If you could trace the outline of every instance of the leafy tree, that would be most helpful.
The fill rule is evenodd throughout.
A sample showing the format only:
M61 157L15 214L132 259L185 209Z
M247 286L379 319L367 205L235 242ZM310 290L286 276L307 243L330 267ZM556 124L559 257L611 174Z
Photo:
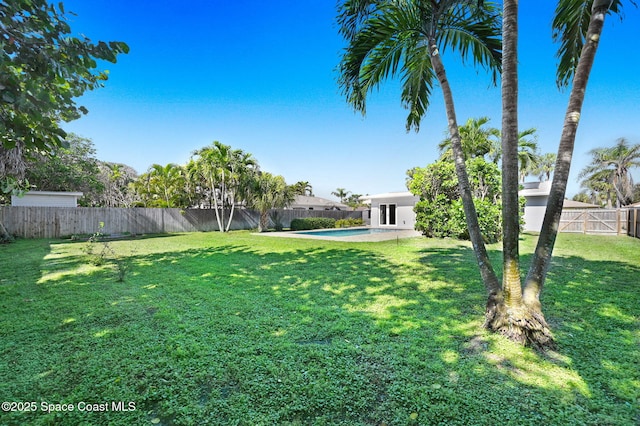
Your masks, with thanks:
M91 140L70 133L65 140L64 146L56 146L47 152L36 150L27 161L27 169L25 175L32 189L44 191L77 191L85 193L80 201L81 205L92 205L91 200L103 191L104 187L97 177L99 173L99 162L95 157L96 152Z
M345 200L345 204L346 204L354 210L360 207L367 206L360 199L361 196L362 198L362 194L350 194Z
M586 203L590 203L592 202L591 198L588 194L584 192L581 192L577 194L571 199L574 201L582 202Z
M617 208L631 204L633 200L634 183L630 170L636 167L640 167L640 144L630 145L625 138L619 138L613 147L599 148L594 149L589 152L593 160L580 173L578 178L582 179L581 186L596 192L601 192L606 195L606 199L610 202L614 199Z
M445 159L441 159L423 168L415 168L408 171L407 186L412 193L420 197L420 201L415 205L416 219L416 229L429 237L449 237L465 239L469 239L466 223L460 198L459 187L453 162ZM500 173L496 164L488 162L481 157L476 157L467 160L467 168L474 198L475 207L478 212L480 229L484 241L490 243L499 241L501 234L501 210L499 205L501 186Z
M23 190L27 183L22 181L26 170L25 159L34 150L48 151L63 144L66 134L59 126L59 121L71 121L87 113L87 109L76 104L76 99L87 91L100 87L107 78L107 71L96 71L98 60L104 60L115 63L118 54L127 53L130 48L123 42L99 42L95 44L85 37L73 37L62 3L52 6L45 0L13 0L0 2L0 90L0 192L7 193ZM8 233L0 223L0 238L9 239Z
M518 342L544 347L553 346L553 338L542 312L540 297L550 262L559 224L576 134L588 78L595 55L606 15L621 12L621 0L559 0L553 25L553 38L560 44L557 80L559 86L565 86L573 76L571 93L559 146L551 192L541 232L529 271L523 285L520 277L518 199L519 180L518 133L518 0L502 1L502 32L497 28L499 21L493 3L449 0L418 1L344 0L340 5L338 22L348 44L340 65L340 83L350 104L364 113L368 93L388 77L401 75L403 80L402 102L410 110L406 128L418 127L420 120L425 113L435 80L439 83L444 95L456 173L468 228L482 278L488 293L485 326ZM501 283L492 267L484 246L468 180L452 96L440 54L442 46L453 47L496 72L502 69L502 194L503 274Z
M350 191L346 191L346 189L344 188L337 188L335 192L334 190L331 194L339 198L341 203L344 203L345 199L350 193Z
M268 214L271 209L279 209L284 208L293 201L295 194L293 188L287 185L284 178L279 175L277 176L267 172L260 172L255 174L251 180L251 183L248 200L248 205L260 212L259 228L259 232L265 232L268 228Z
M138 178L137 172L132 168L124 164L98 161L98 166L100 170L97 178L101 183L104 189L94 201L94 205L98 206L115 207L131 207L141 201L134 187L134 183Z
M2 49L0 56L0 85L2 92L0 99L0 145L3 150L17 149L26 152L36 149L47 151L63 144L66 135L59 125L60 121L71 121L88 112L85 107L76 104L76 99L86 91L101 87L107 78L107 71L95 71L99 60L115 63L118 54L127 53L130 48L123 42L99 42L95 44L85 37L76 37L72 35L67 15L61 2L57 7L44 0L15 0L0 3L0 42ZM20 179L20 168L14 168L12 177Z

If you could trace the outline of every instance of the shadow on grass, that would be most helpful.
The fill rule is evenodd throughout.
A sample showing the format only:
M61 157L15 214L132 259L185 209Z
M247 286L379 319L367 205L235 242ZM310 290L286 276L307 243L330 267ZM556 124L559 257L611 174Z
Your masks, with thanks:
M43 276L22 286L38 288L28 304L17 295L21 288L3 289L3 329L1 342L0 391L16 400L84 401L88 399L137 401L134 413L68 413L38 417L39 421L62 419L66 422L188 424L214 419L214 424L563 424L632 424L637 417L638 374L633 365L638 359L638 316L637 267L622 263L586 261L576 257L557 258L544 294L545 313L555 329L561 349L546 359L481 331L485 298L471 250L465 247L423 249L413 261L399 263L368 249L317 243L302 249L270 251L261 246L229 245L129 257L132 267L125 284L115 282L108 268L85 270L79 258L51 256L42 262ZM24 421L20 414L13 414L7 423ZM67 271L57 276L48 271Z

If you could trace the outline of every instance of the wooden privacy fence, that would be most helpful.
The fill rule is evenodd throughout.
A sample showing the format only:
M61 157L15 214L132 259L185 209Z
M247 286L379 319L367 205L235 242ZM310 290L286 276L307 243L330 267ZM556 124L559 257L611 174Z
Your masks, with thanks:
M613 235L623 235L627 233L628 226L627 219L628 209L565 209L562 212L559 228L559 232L566 232L592 234Z
M628 209L627 224L627 233L628 235L636 238L640 238L640 207L635 207L637 208L632 208Z
M104 224L103 232L107 234L121 234L125 233L142 234L180 232L213 231L218 230L215 211L211 209L178 209L142 208L38 207L24 207L9 206L0 208L0 221L11 235L24 238L57 238L75 235L92 234L98 231L100 224ZM352 218L362 218L360 211L284 210L274 210L280 223L285 227L289 227L292 220L296 218L315 217L328 217L337 219ZM258 228L259 213L253 210L236 209L230 229L234 230ZM229 217L229 211L225 211L225 218Z

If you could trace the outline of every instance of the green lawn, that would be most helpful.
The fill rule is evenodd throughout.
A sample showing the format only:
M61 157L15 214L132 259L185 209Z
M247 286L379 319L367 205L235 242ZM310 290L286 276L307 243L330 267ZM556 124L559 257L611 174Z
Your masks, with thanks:
M543 298L545 312L558 340L558 351L544 355L514 345L481 329L485 295L469 244L450 240L411 239L379 243L349 243L264 237L238 231L230 234L194 233L110 242L114 252L130 267L121 283L112 261L96 267L86 261L86 242L23 240L0 248L0 394L3 401L36 402L36 413L0 412L0 425L44 424L199 425L205 424L274 425L286 424L361 425L636 425L640 423L640 239L561 234ZM536 237L525 236L522 244L523 264L527 264ZM73 404L74 412L43 412L46 404ZM491 254L499 264L500 245L490 246ZM135 411L114 411L130 402L135 403ZM86 412L86 404L93 408L104 412Z

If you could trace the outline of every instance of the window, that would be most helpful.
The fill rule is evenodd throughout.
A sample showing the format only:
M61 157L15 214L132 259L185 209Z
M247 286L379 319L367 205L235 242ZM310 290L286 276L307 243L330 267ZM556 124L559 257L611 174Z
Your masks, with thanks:
M380 204L379 211L380 209L379 225L396 225L396 204Z

